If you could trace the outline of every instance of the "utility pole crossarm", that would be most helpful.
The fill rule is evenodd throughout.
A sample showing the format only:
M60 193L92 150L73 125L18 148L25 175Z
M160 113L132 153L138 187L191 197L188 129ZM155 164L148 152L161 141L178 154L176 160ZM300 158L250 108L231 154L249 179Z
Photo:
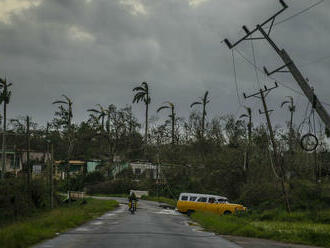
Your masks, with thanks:
M287 67L289 71L302 90L303 92L310 102L315 109L318 114L329 130L330 128L330 117L328 113L321 103L318 99L313 90L308 83L293 61L288 54L284 49L280 50L277 46L272 40L261 26L257 26L260 32L274 49L280 57L284 63L284 66L280 67L280 69ZM275 70L275 71L268 74L272 74L279 71Z
M279 0L283 8L271 17L262 23L257 25L256 28L251 31L249 31L247 27L243 25L243 30L247 33L244 37L235 43L233 44L227 39L223 40L230 49L232 49L244 40L265 39L281 58L284 63L284 65L270 72L264 67L265 75L269 76L275 73L282 72L290 72L300 87L307 98L311 103L315 109L319 116L325 124L330 131L330 117L326 109L324 108L305 78L304 78L302 74L298 69L293 61L284 49L280 49L276 44L270 37L270 31L274 25L274 21L276 17L289 7L283 0ZM249 37L258 30L262 36L257 38ZM267 23L271 22L268 31L264 30L264 25L269 24ZM283 70L286 67L289 71ZM248 97L259 95L255 94ZM244 98L248 98L245 94Z
M242 38L233 44L227 39L224 39L224 41L230 50L231 49L235 47L240 43L245 40L250 40L261 39L265 39L263 38L250 38L251 35L257 31L258 31L258 27L257 27L251 31L245 26L242 27L246 34L246 35ZM260 26L262 27L270 22L271 22L268 33L269 34L273 26L275 18L288 8L288 5L283 1L285 0L279 0L283 8L271 17L259 25Z

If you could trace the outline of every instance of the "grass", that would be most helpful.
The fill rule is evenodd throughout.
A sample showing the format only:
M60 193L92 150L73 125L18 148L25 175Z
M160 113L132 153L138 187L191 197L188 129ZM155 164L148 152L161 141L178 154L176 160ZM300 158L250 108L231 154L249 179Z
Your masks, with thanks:
M172 199L164 197L146 196L142 196L142 198L140 199L146 200L160 202L165 203L172 206L176 206L177 204L177 200Z
M88 198L86 204L81 204L78 201L68 206L54 209L37 215L1 228L0 233L0 247L15 248L28 247L41 241L47 239L54 237L58 233L80 225L101 215L106 212L114 209L119 204L115 201L107 201Z
M255 213L249 214L244 214L240 216L220 216L212 213L198 212L194 213L191 217L193 220L199 223L207 230L214 232L218 234L262 238L293 243L330 247L330 224L326 223L321 223L320 219L314 218L310 212L296 212L288 214L283 211L272 211L259 214ZM324 211L323 216L327 215L330 216L330 211Z

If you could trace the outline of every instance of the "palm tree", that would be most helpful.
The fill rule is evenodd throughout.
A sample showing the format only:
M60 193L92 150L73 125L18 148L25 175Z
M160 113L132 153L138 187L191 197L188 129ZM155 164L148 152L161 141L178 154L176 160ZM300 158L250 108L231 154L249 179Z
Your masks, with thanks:
M89 109L86 111L91 112L97 114L97 119L100 120L101 118L101 122L102 132L104 129L104 122L106 115L106 110L99 104L95 105L99 107L99 109Z
M292 151L292 147L293 129L293 116L296 109L296 106L294 105L293 98L292 96L288 96L285 98L289 98L289 100L283 101L281 104L281 109L284 105L289 104L288 109L290 113L289 131L289 150Z
M206 106L210 101L208 97L208 91L206 91L203 97L200 97L200 101L193 102L190 106L191 108L195 105L202 105L202 138L204 138L205 125L205 121L207 113L206 110Z
M13 84L11 83L7 83L6 77L5 79L1 79L0 77L0 87L2 90L0 94L0 104L4 103L3 104L3 130L2 149L2 174L1 172L2 178L4 178L6 167L5 168L6 160L5 152L6 146L6 126L7 108L7 104L9 104L11 95L11 91L7 89Z
M73 115L72 112L72 107L73 103L71 99L65 95L63 93L64 100L58 100L53 102L53 104L59 104L60 109L64 111L64 120L66 123L64 124L66 124L69 131L71 130L71 123ZM68 107L67 108L67 109L64 108L63 105Z
M133 92L137 92L134 96L133 103L138 103L141 101L143 101L144 102L146 106L145 117L145 144L147 144L148 140L148 113L149 105L151 102L149 86L147 82L142 82L141 86L135 87L133 90Z
M245 163L244 168L246 170L248 170L249 164L249 155L251 143L252 125L252 113L251 108L247 107L245 107L247 111L247 114L243 114L240 116L240 120L242 118L248 118L248 147L247 147Z
M167 101L169 102L165 102L168 104L162 106L157 109L157 113L164 109L171 109L171 114L168 116L171 118L172 126L172 134L171 132L172 144L176 143L175 142L175 105L171 102Z
M67 126L68 135L67 138L68 139L67 156L67 160L68 164L66 168L66 181L67 189L69 189L69 163L73 146L73 135L71 122L73 117L72 108L73 103L71 99L65 95L63 93L62 97L63 95L64 100L58 100L53 102L53 104L59 104L59 108L60 110L59 114L62 119L61 122Z

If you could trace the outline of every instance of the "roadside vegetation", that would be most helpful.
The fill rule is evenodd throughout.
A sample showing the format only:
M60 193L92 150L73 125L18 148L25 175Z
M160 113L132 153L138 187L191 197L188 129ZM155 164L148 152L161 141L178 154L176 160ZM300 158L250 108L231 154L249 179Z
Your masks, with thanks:
M212 114L207 110L212 103L211 99L218 96L207 91L191 97L190 105L185 106L190 112L185 118L178 110L183 108L167 97L163 99L154 99L152 92L156 90L147 82L143 82L131 90L132 103L143 103L138 105L145 110L143 126L134 113L131 106L118 106L108 103L105 107L97 103L86 110L89 114L89 118L78 123L75 119L75 100L64 95L52 103L56 108L53 119L44 126L38 125L31 117L20 116L4 125L3 129L8 131L0 139L6 148L15 152L22 162L22 167L12 166L12 170L1 174L0 195L0 225L5 227L32 215L51 210L50 195L52 182L56 192L83 191L91 195L114 195L127 196L130 189L148 190L150 195L149 200L159 200L173 205L181 192L189 192L213 194L224 196L234 203L240 203L252 210L253 215L240 217L224 217L248 223L246 229L258 234L261 228L280 231L286 220L261 220L259 217L268 212L283 209L295 216L313 214L314 218L325 215L330 207L330 156L327 137L330 133L321 123L311 125L314 113L311 103L304 109L305 115L298 119L295 112L302 106L295 106L294 98L283 98L274 110L287 112L287 120L277 120L273 128L273 143L270 142L269 129L259 117L258 109L246 106L236 113ZM23 151L30 150L45 152L52 146L54 159L24 159ZM154 165L159 165L157 173L148 170L138 173L127 165L132 161L150 162ZM69 160L100 161L93 172L88 172L86 167L74 170L68 162ZM310 223L317 225L320 230L327 227L326 217L318 220L305 219L300 222L306 224L306 234L312 240L315 234L309 231ZM54 210L62 208L60 199L54 199ZM33 174L33 165L41 165L41 173ZM303 228L297 222L291 221L293 229ZM49 166L52 161L58 161L57 165ZM326 242L327 237L316 236ZM300 124L294 122L299 119L304 119Z
M0 247L13 248L27 247L40 241L54 237L57 234L80 225L101 215L106 212L114 209L119 204L115 201L109 201L87 198L84 200L80 200L52 210L43 211L38 213L34 213L33 216L22 219L19 221L1 227L0 232Z
M220 216L212 213L198 212L192 214L191 218L207 230L218 234L227 235L242 236L269 239L280 241L326 247L330 247L330 211L328 210L322 211L318 213L306 211L304 212L293 212L289 214L284 210L272 210L259 213L258 212L229 216Z

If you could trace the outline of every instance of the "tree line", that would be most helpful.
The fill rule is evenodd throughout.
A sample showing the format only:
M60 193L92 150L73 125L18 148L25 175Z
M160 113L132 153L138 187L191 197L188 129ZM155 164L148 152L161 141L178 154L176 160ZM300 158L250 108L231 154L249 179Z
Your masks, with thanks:
M280 185L280 177L285 177L284 185L288 192L290 201L293 207L307 207L311 199L323 199L324 205L329 203L325 188L329 187L329 157L324 133L318 137L322 142L314 152L307 152L302 149L300 142L304 132L292 122L295 109L293 98L289 98L282 103L282 107L288 106L290 117L289 125L275 130L275 137L284 171L283 175L273 162L272 152L266 127L261 123L253 123L252 109L246 106L246 111L238 118L230 114L208 117L207 110L210 100L208 90L197 99L192 98L190 115L186 120L178 115L173 101L168 101L158 107L157 113L167 113L169 118L162 123L150 120L150 106L152 99L149 82L143 82L132 90L132 104L144 103L145 107L144 133L140 132L142 126L133 112L131 106L119 107L113 104L102 106L98 104L86 110L89 114L88 120L77 123L73 122L74 116L74 100L65 95L52 103L57 106L54 117L44 128L31 121L31 149L44 151L47 142L53 143L55 159L66 161L74 159L86 160L99 159L104 161L101 171L105 177L102 181L114 181L109 172L115 164L115 156L119 156L123 161L144 160L164 165L163 173L167 183L161 187L163 195L172 196L187 191L223 194L228 197L248 205L275 204L282 205L283 197ZM10 96L8 89L2 88L1 100L4 106L3 137L8 137L7 141L1 140L9 147L25 148L27 141L25 137L27 126L22 117L10 121L10 129L6 127L6 106L9 102ZM140 186L152 190L156 189L155 181ZM128 179L134 181L132 174ZM122 177L127 178L127 173Z

